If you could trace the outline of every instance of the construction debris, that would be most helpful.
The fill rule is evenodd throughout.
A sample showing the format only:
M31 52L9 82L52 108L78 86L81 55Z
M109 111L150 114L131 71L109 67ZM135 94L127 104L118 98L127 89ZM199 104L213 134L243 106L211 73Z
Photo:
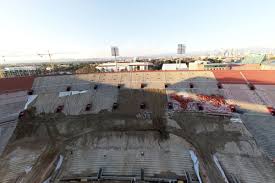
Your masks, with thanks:
M229 105L227 104L225 100L222 96L212 95L210 96L201 94L197 94L195 98L190 97L186 97L182 95L178 95L174 93L170 95L171 102L177 106L178 106L176 110L196 111L210 112L229 113L230 111Z

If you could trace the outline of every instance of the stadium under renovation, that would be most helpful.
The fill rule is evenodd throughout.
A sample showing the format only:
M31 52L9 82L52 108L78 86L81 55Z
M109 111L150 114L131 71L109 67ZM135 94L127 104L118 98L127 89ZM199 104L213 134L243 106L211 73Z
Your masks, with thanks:
M272 183L275 179L275 71L261 70L226 70L222 71L161 71L101 73L57 76L8 78L0 80L0 183L32 183L107 182L168 182L191 183Z

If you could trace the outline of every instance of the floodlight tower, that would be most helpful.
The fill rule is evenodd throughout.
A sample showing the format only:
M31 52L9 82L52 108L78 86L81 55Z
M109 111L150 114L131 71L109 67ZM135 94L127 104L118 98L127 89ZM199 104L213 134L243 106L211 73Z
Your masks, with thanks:
M119 56L119 50L117 46L112 46L111 49L111 55L115 57L115 59L116 71L118 71L118 68L117 61L116 57Z
M178 44L177 53L179 55L184 55L186 51L186 46L183 44ZM180 68L180 64L181 62L179 59L179 63L178 68Z

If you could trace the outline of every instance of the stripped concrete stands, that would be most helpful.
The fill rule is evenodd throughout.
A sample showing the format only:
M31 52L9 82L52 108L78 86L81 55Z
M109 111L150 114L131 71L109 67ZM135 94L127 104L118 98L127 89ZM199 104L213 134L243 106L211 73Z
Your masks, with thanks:
M255 92L256 91L251 90L246 86L248 85L240 84L224 84L224 93L228 103L237 105L238 106L243 110L246 112L259 113L267 113L267 110L263 102Z
M23 77L21 78L14 78L0 79L0 155L1 155L5 148L5 147L9 140L16 126L18 118L19 113L24 110L25 104L27 101L27 90L31 89L34 77Z
M18 118L19 113L24 110L25 103L27 102L27 93L26 91L22 91L20 92L9 93L1 94L0 97L0 155L1 155L13 132L16 126Z
M214 75L218 82L222 83L223 84L246 84L246 82L242 75L241 75L240 71L224 70L215 70L217 71L212 71Z
M264 150L270 159L274 159L275 157L275 119L273 116L265 115L255 115L245 114L241 116L242 121L243 121L248 129L262 149Z
M241 182L246 183L274 182L275 178L275 172L269 159L265 156L263 152L249 132L246 128L243 123L234 123L229 125L226 129L232 131L238 131L242 134L239 138L239 142L228 142L222 147L217 150L217 156L224 170L227 175L233 175L238 178Z
M145 176L155 176L167 172L175 173L179 176L185 175L185 171L187 171L194 175L193 165L189 153L188 147L184 146L184 140L176 136L172 135L168 141L160 142L159 143L152 131L145 134L140 133L130 134L127 135L119 132L104 132L102 137L96 136L96 140L86 141L86 146L81 147L84 142L78 142L72 146L73 149L67 164L68 172L63 172L64 177L73 175L78 176L85 176L89 171L89 175L97 173L100 168L103 168L103 175L109 175L140 176L140 171L142 167L144 170ZM86 148L88 144L89 148Z
M99 85L100 81L100 77L93 77L96 75L91 75L91 80L89 75L79 75L80 77L69 76L69 80L67 77L65 80L64 76L59 76L56 78L50 77L36 78L33 88L35 92L39 94L33 105L37 110L38 113L54 113L58 106L64 105L63 112L68 115L76 115L80 114L85 113L85 108L88 103L92 104L92 113L97 113L105 109L110 111L114 102L116 102L117 98L117 87L110 84L105 84L103 83ZM87 92L74 95L66 96L59 96L59 92L64 92L68 86L72 86L72 90L84 90ZM91 86L96 84L100 86L95 90ZM57 90L56 86L60 86ZM47 87L47 91L43 90ZM91 83L92 80L95 83Z
M39 146L40 148L30 150L30 149L18 146L18 147L11 152L5 156L5 159L0 159L0 174L4 177L1 177L1 183L13 183L18 181L20 182L21 181L20 177L25 175L26 174L31 170L33 165L34 165L41 154L45 149L45 146L40 144Z
M146 88L157 89L164 89L165 87L166 82L165 79L165 72L144 72L144 83L146 83Z
M44 93L52 93L66 91L66 89L69 85L71 88L71 90L83 90L91 88L91 82L90 82L86 80L78 79L78 77L73 75L69 75L71 76L53 76L41 77L35 78L33 86L33 91L34 89L35 94Z
M102 75L101 75L99 83L105 85L103 84L107 85L116 86L120 83L120 77L121 79L120 73L107 73Z
M141 88L141 84L145 84L144 81L144 72L132 72L131 77L131 89L139 89Z
M242 73L249 83L263 85L275 85L275 71L273 70L253 70L246 70L244 71L239 71Z
M178 72L173 72L169 71L171 72L165 72L165 76L166 82L170 84L171 85L173 85L186 79L188 78L184 78L184 76Z
M234 175L236 177L243 183L251 183L274 182L275 178L274 176L274 172L272 171L272 167L268 166L266 166L270 163L266 159L261 156L257 157L249 157L245 154L241 155L231 154L218 154L218 158L224 168L228 174Z
M267 106L271 106L275 107L275 85L255 85L256 89L255 92L259 93L258 94Z
M120 73L120 84L123 85L124 88L131 88L132 78L131 80L132 76L132 72L124 72Z
M7 84L3 91L27 90L32 87L38 96L31 105L36 107L38 113L54 113L58 106L64 105L63 113L67 115L75 115L93 113L98 113L103 110L111 111L114 102L119 102L120 106L116 113L135 115L140 111L140 103L144 102L151 103L152 94L150 89L164 89L164 84L169 84L165 94L175 93L196 98L196 94L215 95L225 96L227 102L239 106L245 113L240 115L243 122L258 144L268 156L271 159L275 158L275 133L274 118L267 113L266 104L275 107L275 85L271 85L273 81L273 76L265 81L262 72L248 71L197 71L191 72L185 71L165 72L135 72L101 73L76 75L37 77L31 87L31 79L27 79L28 86L22 86L15 80L19 87L12 86ZM100 137L93 133L85 134L93 136L91 141L85 142L80 141L72 145L72 154L67 163L67 172L63 172L63 176L70 175L84 175L88 172L97 173L100 168L104 168L104 174L121 175L140 175L140 169L144 168L146 176L152 176L166 172L173 172L179 175L184 175L185 171L194 173L193 167L188 150L188 145L181 139L172 135L167 142L158 141L150 131L144 135L134 134L127 134L116 132L103 132ZM247 134L244 139L251 143L246 145L242 140L238 145L227 144L224 149L217 152L217 156L226 173L234 175L243 183L271 182L275 179L273 170L269 166L269 161L256 146L251 137ZM0 135L0 155L14 130L19 112L23 109L27 99L26 91L0 94L0 114L1 118ZM0 181L9 182L14 181L15 173L21 174L30 168L41 151L37 150L30 152L19 147L7 157L11 158L4 164L0 162L1 167L10 167L6 170L2 168L1 171L8 171L0 173L7 175ZM59 92L65 92L69 85L72 91L86 91L75 95L59 96ZM257 90L251 91L247 86L247 82L255 84ZM86 104L92 104L91 111L85 111ZM223 89L217 89L217 82L223 83ZM145 83L145 89L140 91L141 83ZM12 121L11 125L1 122ZM122 90L117 88L118 84L122 85ZM152 108L149 104L146 113ZM194 88L190 88L190 83L194 84ZM239 147L239 151L230 151ZM255 73L262 76L256 78ZM95 85L99 85L97 89L93 89ZM168 100L159 99L164 103ZM242 127L241 132L246 131ZM21 154L18 158L15 154ZM274 73L268 71L269 75Z

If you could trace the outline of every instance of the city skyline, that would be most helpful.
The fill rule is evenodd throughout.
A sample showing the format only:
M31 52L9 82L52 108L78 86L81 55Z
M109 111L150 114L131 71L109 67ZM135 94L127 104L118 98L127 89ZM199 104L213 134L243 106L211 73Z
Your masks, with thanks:
M83 58L110 57L110 46L119 46L121 56L143 56L165 54L176 54L177 44L182 43L187 45L187 53L202 52L209 50L248 48L274 48L275 36L273 32L275 26L272 22L275 12L271 9L275 6L275 1L267 0L260 1L254 0L250 1L246 0L225 2L218 0L196 1L178 0L170 1L158 0L147 1L143 0L130 2L125 0L111 1L103 0L83 1L36 1L32 0L24 1L15 0L8 2L0 1L0 22L2 26L0 30L0 56L20 55L24 58L24 54L34 57L39 53L44 53L48 50L59 53L54 57L77 57Z

